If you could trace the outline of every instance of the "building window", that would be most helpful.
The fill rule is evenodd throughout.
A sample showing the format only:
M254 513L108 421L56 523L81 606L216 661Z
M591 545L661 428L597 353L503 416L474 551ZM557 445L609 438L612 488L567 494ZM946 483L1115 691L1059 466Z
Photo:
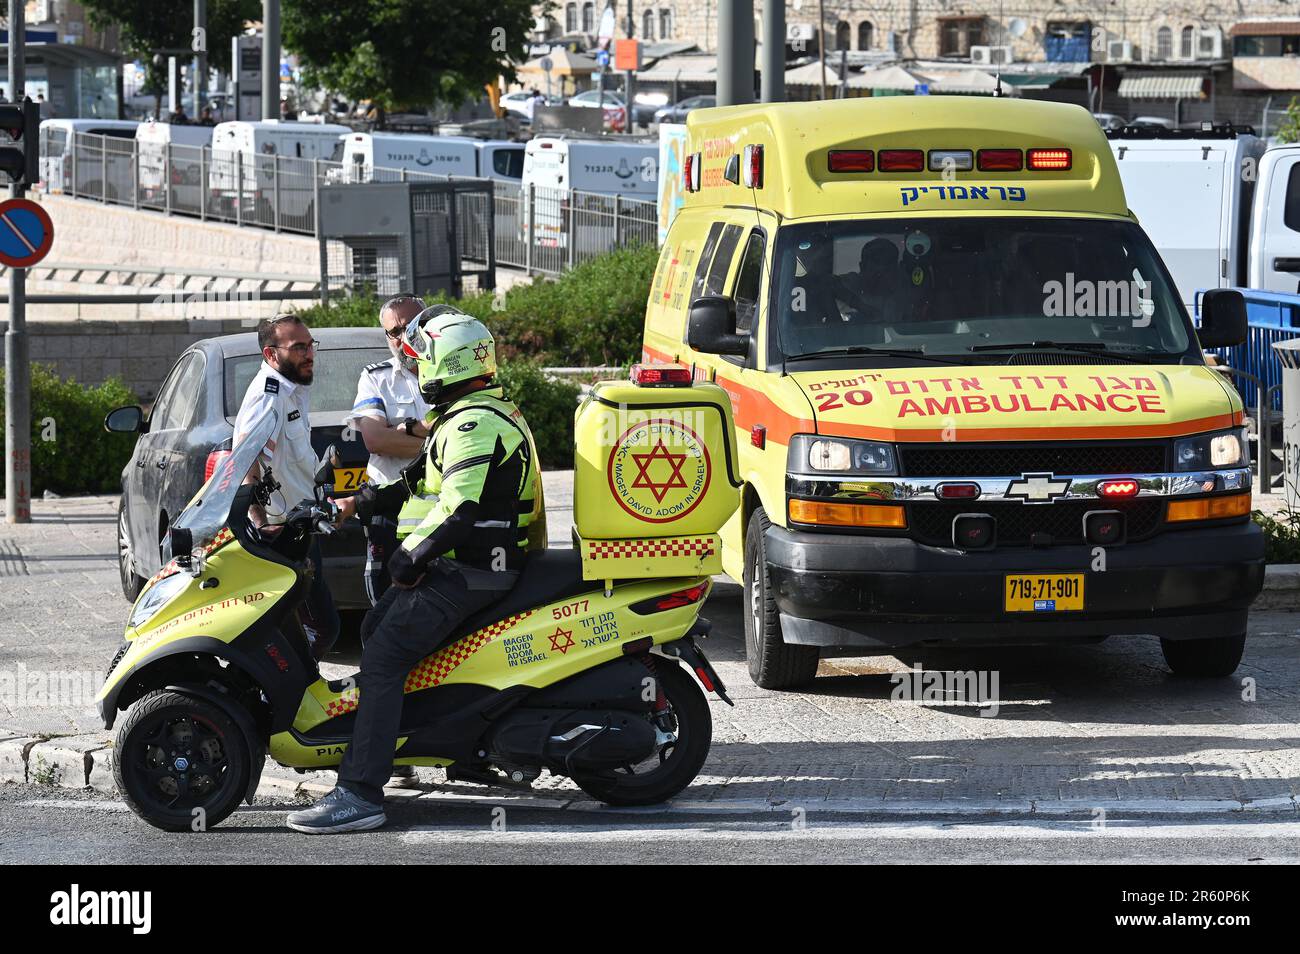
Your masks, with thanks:
M655 14L653 10L647 10L643 13L642 26L642 34L641 39L648 41L653 41L655 29Z
M830 49L841 50L846 50L850 48L851 30L850 24L842 20L837 22L835 27L834 44Z
M1233 38L1233 56L1292 56L1300 52L1300 35L1281 36L1277 35L1262 36L1238 36Z
M577 31L578 25L578 9L576 3L567 3L565 10L565 29L566 33L573 33Z
M1193 26L1186 26L1181 30L1180 45L1180 58L1189 60L1194 58L1195 54L1195 30Z
M970 56L970 46L984 45L984 17L964 17L941 20L939 24L940 36L940 56Z
M863 21L858 26L857 49L861 51L870 50L872 46L873 32L873 26L871 22L867 21Z
M582 31L589 33L594 31L595 27L595 22L594 3L588 2L583 4L582 11Z
M659 35L661 40L670 39L673 33L672 12L670 9L660 9L659 14Z
M1172 56L1172 30L1168 26L1157 29L1156 56L1156 60L1169 60Z

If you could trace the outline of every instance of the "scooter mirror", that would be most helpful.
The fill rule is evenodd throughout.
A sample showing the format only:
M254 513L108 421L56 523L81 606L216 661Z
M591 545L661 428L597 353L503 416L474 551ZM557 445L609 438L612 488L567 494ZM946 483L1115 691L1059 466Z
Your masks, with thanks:
M319 462L315 477L316 483L321 485L333 483L334 470L341 462L336 445L331 444L326 449Z

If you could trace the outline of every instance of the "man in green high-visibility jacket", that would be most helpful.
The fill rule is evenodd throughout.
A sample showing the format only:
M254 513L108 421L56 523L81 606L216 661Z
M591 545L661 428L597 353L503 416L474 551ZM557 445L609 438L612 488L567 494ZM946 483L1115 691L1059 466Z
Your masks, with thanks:
M339 501L340 521L355 512L365 520L376 513L396 514L401 543L387 565L393 584L367 618L359 681L360 698L351 742L339 770L337 787L312 806L288 816L289 827L310 834L372 829L384 823L383 785L392 770L406 678L412 667L439 646L463 620L503 597L515 585L527 551L545 547L545 521L539 465L532 434L518 409L493 382L496 368L494 340L483 324L447 305L427 309L407 324L402 351L416 360L422 393L432 409L424 457L405 468L398 480Z

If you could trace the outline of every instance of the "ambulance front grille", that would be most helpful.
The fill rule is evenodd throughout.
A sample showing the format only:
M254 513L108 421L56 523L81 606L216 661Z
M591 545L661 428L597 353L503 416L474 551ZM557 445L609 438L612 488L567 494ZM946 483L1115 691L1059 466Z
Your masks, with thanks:
M1011 501L918 502L909 506L909 525L912 537L923 544L952 547L952 519L960 513L979 513L991 515L997 522L996 546L1062 545L1083 544L1083 515L1094 510L1117 510L1125 514L1127 541L1135 542L1157 534L1163 524L1165 501L1157 498L1121 501L1073 500L1037 505ZM1030 540L1036 534L1042 535L1036 540Z
M1028 443L1024 444L903 444L899 446L902 474L909 477L1007 477L1036 472L1073 476L1094 475L1122 475L1160 473L1166 470L1166 446L1160 443L1108 442L1076 442L1065 444Z

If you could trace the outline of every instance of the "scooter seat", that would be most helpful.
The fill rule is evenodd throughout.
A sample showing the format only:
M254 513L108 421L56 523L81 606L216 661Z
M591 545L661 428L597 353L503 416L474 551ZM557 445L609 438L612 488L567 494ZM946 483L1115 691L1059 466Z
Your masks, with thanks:
M519 612L583 593L604 589L603 581L583 580L581 559L578 550L554 548L538 551L529 555L516 585L504 598L469 618L455 631L454 638L458 638Z

